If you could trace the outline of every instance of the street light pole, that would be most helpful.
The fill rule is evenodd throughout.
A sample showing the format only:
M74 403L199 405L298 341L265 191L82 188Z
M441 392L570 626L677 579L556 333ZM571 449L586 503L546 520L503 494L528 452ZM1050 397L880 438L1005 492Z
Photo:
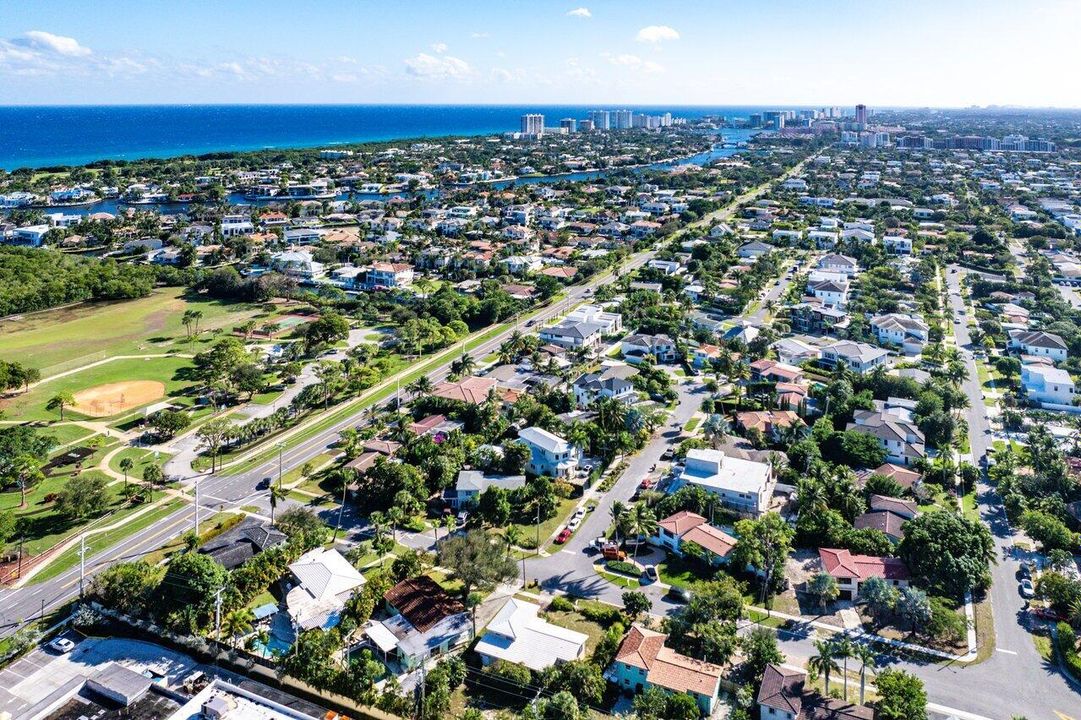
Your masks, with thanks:
M278 449L279 468L278 489L281 490L282 488L282 459L283 443L279 442L277 445Z

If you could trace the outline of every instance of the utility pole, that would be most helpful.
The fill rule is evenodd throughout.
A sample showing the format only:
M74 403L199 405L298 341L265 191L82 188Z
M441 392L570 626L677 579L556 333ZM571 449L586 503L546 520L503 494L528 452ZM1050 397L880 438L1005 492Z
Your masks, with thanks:
M197 538L199 536L200 522L200 484L197 478L195 484L195 533Z
M277 445L278 451L279 466L278 489L281 490L282 488L282 459L283 443L279 442Z
M221 609L222 599L221 597L224 590L224 586L219 588L215 593L215 634L216 638L220 643L221 627Z
M84 594L85 566L85 555L86 551L85 544L85 532L80 534L80 547L79 551L80 563L80 568L79 591L80 598L82 598Z

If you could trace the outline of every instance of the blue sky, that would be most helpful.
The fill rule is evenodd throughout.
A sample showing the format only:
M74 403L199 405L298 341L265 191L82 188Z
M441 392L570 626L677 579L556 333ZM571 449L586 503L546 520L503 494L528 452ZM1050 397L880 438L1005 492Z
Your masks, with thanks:
M412 103L844 104L959 106L973 103L1081 107L1076 74L1081 58L1075 30L1081 26L1081 0L912 0L902 3L877 0L609 1L491 0L442 1L288 0L141 0L25 0L0 3L0 104L297 102Z

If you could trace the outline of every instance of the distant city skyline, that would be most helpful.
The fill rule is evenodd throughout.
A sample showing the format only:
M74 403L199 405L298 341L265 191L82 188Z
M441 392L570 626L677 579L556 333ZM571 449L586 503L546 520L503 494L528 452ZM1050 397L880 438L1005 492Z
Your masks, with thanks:
M769 3L688 1L674 4L604 1L518 5L482 0L463 5L421 0L402 6L338 0L315 0L298 13L296 4L263 0L128 3L102 0L92 7L69 0L0 4L0 104L308 103L565 104L622 105L776 105L780 107L866 104L871 107L962 107L972 105L1079 107L1081 99L1054 69L1081 67L1081 49L1072 36L1081 22L1081 2L1038 0L1019 6L1006 0L934 2L915 0L900 11L895 3L828 0L815 4L784 0Z

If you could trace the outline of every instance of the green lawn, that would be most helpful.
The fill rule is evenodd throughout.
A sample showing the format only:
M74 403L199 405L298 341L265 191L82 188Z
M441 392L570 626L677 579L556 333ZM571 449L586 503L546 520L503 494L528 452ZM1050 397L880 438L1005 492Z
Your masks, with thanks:
M78 441L85 440L95 434L92 430L76 425L70 424L65 424L61 425L54 425L47 429L47 434L53 436L56 440L57 446L61 446L71 444L78 444Z
M556 529L564 524L577 504L577 499L561 499L556 515L542 522L539 527L539 539L542 546ZM522 547L529 549L535 549L530 547L537 541L538 533L538 526L534 523L529 524L514 524L519 530L523 537Z
M684 431L690 432L694 431L701 421L700 417L693 417L685 423L683 427Z
M161 522L184 505L183 500L173 499L164 504L114 529L87 537L86 541L87 555L93 555L110 547L139 531ZM79 563L78 546L73 546L62 553L32 578L28 584L36 584L51 579ZM125 515L132 513L141 506L130 506L103 523L111 524Z
M708 567L703 563L692 561L686 561L675 555L670 554L665 560L657 565L657 570L661 581L669 585L680 587L687 587L698 581L712 580L717 571Z
M586 634L588 638L586 645L587 654L595 649L598 643L603 637L606 629L599 624L587 619L580 613L576 611L549 611L544 613L545 619L555 625ZM588 601L577 601L582 604Z
M174 350L186 352L190 349L181 319L187 309L203 312L199 326L204 343L213 337L208 331L220 328L228 329L249 319L265 322L278 313L277 307L184 298L182 288L167 288L155 292L148 297L129 301L87 303L30 314L0 322L0 333L4 338L4 356L6 360L20 362L39 369L46 376L115 355L160 353Z
M134 462L134 466L129 472L129 477L141 478L144 470L147 465L153 464L162 465L171 455L152 451L141 448L129 447L119 452L109 459L109 468L118 473L123 473L120 463L124 458L129 458Z
M44 409L48 400L61 391L72 393L103 384L124 381L149 380L163 382L167 396L192 385L194 381L181 379L182 375L180 371L190 365L190 360L179 357L162 357L145 359L126 359L116 360L46 382L34 387L27 393L20 393L0 401L0 408L6 413L7 419L23 421L59 420L59 412ZM73 411L65 410L65 419L82 417Z

